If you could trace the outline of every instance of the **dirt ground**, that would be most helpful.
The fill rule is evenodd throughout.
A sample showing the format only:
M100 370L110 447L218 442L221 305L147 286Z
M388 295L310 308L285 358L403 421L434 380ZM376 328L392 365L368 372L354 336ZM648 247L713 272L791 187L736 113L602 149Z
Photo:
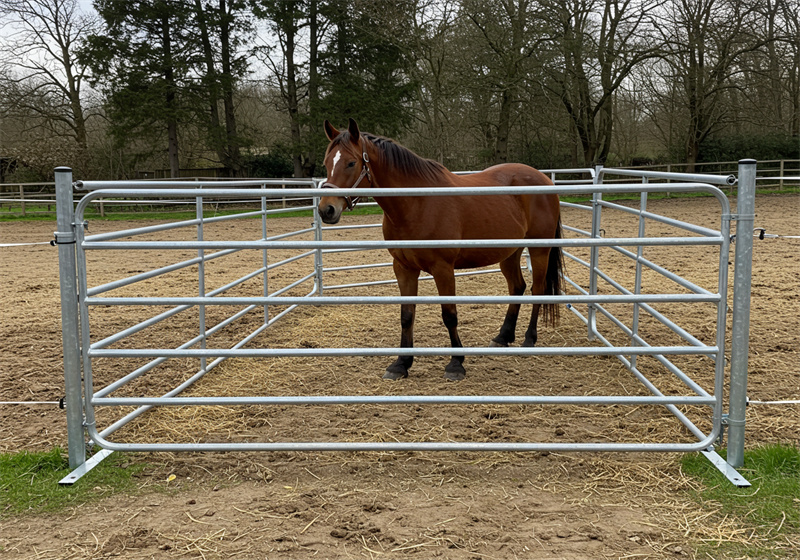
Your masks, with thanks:
M149 465L137 479L143 491L134 497L96 486L101 500L53 515L0 516L0 547L4 558L429 558L695 558L698 545L745 533L737 521L700 508L687 494L695 483L681 474L678 454L533 452L302 452L175 453L131 454ZM108 438L118 442L393 441L691 442L694 438L671 414L653 406L607 407L552 405L297 406L177 407L152 410ZM615 357L477 356L466 358L467 380L453 384L442 379L446 356L417 357L409 378L395 383L380 379L390 357L346 356L327 358L241 358L225 361L184 394L204 396L281 395L602 395L649 394ZM64 394L57 250L47 245L0 247L0 401L55 401ZM800 392L800 239L769 238L754 240L749 395L754 402L798 399ZM247 348L393 347L400 337L397 306L310 306L297 308L253 340ZM0 451L43 450L67 445L64 412L53 405L0 405ZM163 251L89 252L89 284L95 286L195 256L197 252ZM747 444L800 441L799 405L752 404L748 409ZM717 263L713 248L645 248L645 257L716 292ZM192 309L109 346L116 348L175 348L198 334L198 312ZM176 358L113 393L122 396L159 396L198 371L197 360ZM756 225L773 234L800 235L800 196L759 196ZM465 346L483 347L496 335L505 312L502 306L460 305L459 327ZM199 291L196 266L106 293L124 296L191 296ZM716 229L720 223L717 201L705 198L649 201L650 210ZM658 304L654 306L705 343L713 344L715 313L712 304ZM93 306L90 324L94 342L154 314L152 309ZM206 290L213 290L260 266L261 254L244 252L206 263ZM565 308L557 328L540 326L539 346L590 346L583 323ZM53 237L54 222L0 223L0 243L40 243ZM415 333L417 346L448 346L438 307L419 306ZM147 362L139 359L100 358L92 362L96 390ZM208 347L229 347L258 327L264 316L253 311L209 339ZM652 358L638 358L638 368L666 394L689 394L686 387ZM254 239L260 236L260 222L207 225L206 239ZM498 274L459 278L460 294L502 295L506 284ZM701 357L677 356L673 361L706 390L713 387L713 362ZM634 268L629 258L603 249L600 265L631 290ZM279 289L312 269L307 258L269 273L270 290ZM390 278L391 268L330 273L325 285ZM639 330L652 345L679 344L676 334L643 315ZM636 222L619 211L603 218L607 237L635 232ZM643 293L683 291L647 270L643 276ZM307 218L269 221L270 234L309 227ZM394 295L396 287L376 285L330 295ZM138 222L91 222L90 234L141 226ZM208 306L205 319L210 327L241 307ZM608 320L598 322L601 332L618 345L628 344ZM248 281L225 295L260 295L261 282ZM99 408L96 421L101 430L121 415L116 409ZM684 409L700 428L709 429L708 409ZM326 267L354 264L353 254L339 253L326 257ZM587 217L567 209L564 224L586 229ZM580 266L568 259L566 272L580 284L586 280ZM379 229L331 234L376 239ZM344 216L343 224L372 223L377 217ZM153 239L190 239L178 230L149 237ZM671 227L655 223L650 235L674 235ZM633 312L621 304L612 311L627 322ZM307 283L286 293L302 296L312 288ZM421 295L433 294L432 282L421 282ZM275 251L270 263L294 253ZM372 262L387 261L386 255L371 254ZM91 485L91 474L79 483Z

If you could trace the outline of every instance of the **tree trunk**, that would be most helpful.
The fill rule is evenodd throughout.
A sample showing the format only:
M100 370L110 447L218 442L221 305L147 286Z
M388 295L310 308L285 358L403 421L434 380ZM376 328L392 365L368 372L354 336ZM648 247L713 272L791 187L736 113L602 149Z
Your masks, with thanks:
M167 111L168 155L171 178L177 178L179 174L178 127L176 115L176 86L175 82L172 55L171 33L169 19L168 17L162 17L162 45L164 53L164 76L167 87L165 100Z
M302 156L300 152L301 140L301 131L299 119L299 104L297 86L296 67L294 59L295 50L296 30L294 19L293 6L289 6L289 10L285 15L286 19L284 30L286 34L285 38L284 51L286 63L286 99L290 120L290 130L293 147L293 158L294 177L300 178L304 175Z
M309 75L308 92L309 114L311 117L311 133L313 134L321 123L313 122L317 119L319 112L319 87L318 66L319 62L318 55L318 43L319 39L318 4L317 0L310 0L309 5L309 40L310 44L309 61ZM317 155L314 143L309 143L309 150L304 171L305 176L312 177L316 174L317 160Z
M225 145L226 165L236 177L241 175L242 167L234 104L234 80L231 61L230 31L231 17L226 5L226 0L219 0L219 7L222 71L221 80L225 120Z
M508 90L504 90L502 94L500 110L498 120L497 133L494 154L494 165L508 162L508 140L510 128L511 111L511 107L513 103L512 96Z
M201 0L195 0L195 11L197 15L204 60L206 68L206 81L208 90L209 124L209 132L211 147L216 153L219 161L225 165L226 156L223 147L222 130L218 104L219 100L219 85L208 28Z

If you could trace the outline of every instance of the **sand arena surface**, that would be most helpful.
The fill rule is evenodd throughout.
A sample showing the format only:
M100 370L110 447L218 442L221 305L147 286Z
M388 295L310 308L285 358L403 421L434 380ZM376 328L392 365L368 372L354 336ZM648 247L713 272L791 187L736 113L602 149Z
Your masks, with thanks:
M692 483L681 475L676 455L523 453L312 453L146 454L131 458L156 463L142 475L142 486L163 486L171 473L181 492L104 498L100 503L57 515L0 519L0 545L14 557L197 557L333 558L418 555L456 558L692 556L690 540L737 529L730 521L691 522L705 515L683 493ZM111 438L120 441L613 441L692 441L688 432L668 413L652 407L449 405L362 406L165 408L146 414ZM192 395L530 394L539 395L648 394L616 358L544 356L467 357L467 380L454 385L441 379L448 357L417 357L408 379L392 383L380 378L391 357L229 359L189 390ZM55 400L63 394L57 252L49 246L0 248L2 331L0 359L0 400ZM759 401L797 399L800 394L800 239L754 240L749 395ZM400 340L398 306L342 307L299 307L254 340L249 347L392 347ZM5 451L66 446L65 414L55 407L1 406L0 447ZM89 254L90 285L97 285L194 256L192 252L166 251L97 251ZM797 405L754 405L748 408L747 443L798 441ZM644 256L715 291L718 264L708 248L647 248ZM174 348L197 334L197 311L188 311L117 344L121 347ZM800 196L762 196L756 200L757 224L776 234L800 235ZM460 305L459 328L465 346L486 346L501 324L505 306ZM196 360L173 360L119 391L122 395L158 396L197 371ZM650 200L647 209L716 229L720 220L715 199ZM197 268L116 290L113 295L196 295ZM714 313L711 305L670 304L657 306L705 343L713 344ZM261 254L242 253L206 264L206 290L222 286L261 265ZM93 308L91 328L96 341L144 318L141 308ZM557 328L540 327L540 346L589 345L584 325L564 309ZM448 346L438 307L418 306L416 333L417 346ZM51 239L54 222L0 223L2 242L36 242ZM103 359L93 365L97 388L145 363L137 359ZM207 226L206 239L256 239L261 225L254 221ZM506 290L500 274L458 279L459 294L500 295ZM209 340L209 347L228 347L256 328L262 318L253 312ZM651 358L640 358L640 366L665 393L684 394L686 389ZM604 249L600 265L629 288L635 272L630 260ZM710 389L714 364L698 356L674 359L699 384ZM271 273L270 289L280 288L312 270L308 259ZM389 268L331 274L330 283L390 278ZM677 344L676 336L652 321L643 321L641 331L653 344ZM606 237L631 232L632 218L609 213L603 224ZM270 233L309 227L307 217L270 221ZM676 286L646 271L643 292L676 291ZM394 295L396 286L361 287L347 295ZM90 233L136 227L142 223L90 223ZM233 308L208 307L207 322L211 326L230 314ZM260 284L250 281L228 295L260 295ZM353 253L331 254L330 267L355 263ZM567 210L564 223L586 228L587 217ZM106 426L120 411L99 410L98 425ZM617 344L627 344L605 320L601 326ZM517 336L520 341L530 311L523 306ZM567 273L583 283L581 269L568 261ZM370 223L378 218L345 216L344 223ZM652 224L654 234L674 235L675 229ZM158 238L189 239L188 232L175 231ZM706 429L707 410L690 411ZM434 293L433 282L421 282L421 295ZM380 230L360 230L358 235L378 239ZM289 293L302 296L312 288L307 284ZM614 311L627 319L631 311L619 305ZM388 260L383 253L365 257L375 262ZM275 251L271 263L290 255Z

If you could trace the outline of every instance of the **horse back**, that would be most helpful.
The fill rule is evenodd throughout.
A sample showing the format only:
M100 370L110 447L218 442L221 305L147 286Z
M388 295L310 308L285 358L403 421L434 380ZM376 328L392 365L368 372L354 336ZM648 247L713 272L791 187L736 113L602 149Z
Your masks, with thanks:
M518 207L526 224L525 238L550 238L555 237L560 217L559 197L554 194L531 194L524 195L510 196L505 202L499 201L495 204L506 205L511 204ZM553 184L549 177L536 169L523 164L513 163L495 165L481 172L466 176L461 176L465 179L464 186L552 186ZM488 205L496 202L487 202Z
M381 201L385 211L383 229L385 239L546 239L556 237L559 220L559 202L557 194L527 194L523 195L431 197L408 197L403 202L403 212L393 212L387 201ZM462 249L410 250L390 250L391 255L410 268L416 268L430 272L433 263L443 260L449 262L456 268L474 268L498 263L518 251L512 248L466 248ZM450 175L448 183L430 186L476 187L483 186L526 186L553 185L549 178L533 168L520 164L504 164L494 166L484 171L469 175Z

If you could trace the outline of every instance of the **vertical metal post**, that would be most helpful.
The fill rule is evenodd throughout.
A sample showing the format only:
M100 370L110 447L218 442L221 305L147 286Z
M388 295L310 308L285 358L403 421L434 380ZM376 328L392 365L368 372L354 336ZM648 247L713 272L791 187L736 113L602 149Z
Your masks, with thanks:
M199 297L205 297L206 293L205 286L205 268L204 249L200 248L198 251L199 264L198 262L198 289ZM197 240L201 243L204 239L204 218L203 197L196 197L196 217L198 221L197 228ZM199 321L199 335L203 338L200 342L202 350L206 348L206 309L204 304L198 305ZM207 361L207 357L200 357L200 371L206 371Z
M637 258L635 268L635 281L634 294L641 294L642 270L643 245L637 246ZM644 217L641 213L647 210L648 193L643 191L640 195L640 210L638 235L641 239L645 236L646 222ZM639 333L640 303L634 303L631 330L631 346L637 346L636 337ZM631 368L636 368L638 355L632 354L630 357L630 362ZM649 182L647 177L642 177L643 185Z
M731 350L730 385L728 425L729 429L729 436L727 462L735 468L743 466L748 366L753 232L755 206L756 160L746 159L739 162L736 216L737 223L735 240L733 306Z
M265 298L269 296L268 250L264 247L262 254L262 265L264 270L263 275L263 289L262 293ZM266 242L267 238L267 213L268 209L266 196L261 196L262 228L262 241ZM269 325L269 308L266 303L264 306L264 324ZM266 185L262 185L262 188L266 188Z
M69 466L72 470L85 463L86 457L81 379L78 309L78 299L75 242L76 242L72 186L72 170L67 167L55 168L57 215L57 230L54 235L59 255L59 267L62 325L62 336L68 445Z
M594 192L592 200L592 219L591 234L592 238L599 238L601 227L601 208L602 193ZM590 249L590 260L589 295L597 295L597 286L598 280L597 269L599 265L599 248L593 245ZM594 340L597 331L596 324L596 310L593 304L588 304L587 309L587 315L588 331L587 336L588 340ZM602 166L596 166L592 184L602 184L601 177Z
M318 247L315 253L315 270L316 276L315 278L317 295L322 296L324 295L323 281L323 264L322 249ZM322 241L323 236L321 219L319 215L318 208L320 199L315 197L313 200L314 211L313 209L315 236L315 241Z

